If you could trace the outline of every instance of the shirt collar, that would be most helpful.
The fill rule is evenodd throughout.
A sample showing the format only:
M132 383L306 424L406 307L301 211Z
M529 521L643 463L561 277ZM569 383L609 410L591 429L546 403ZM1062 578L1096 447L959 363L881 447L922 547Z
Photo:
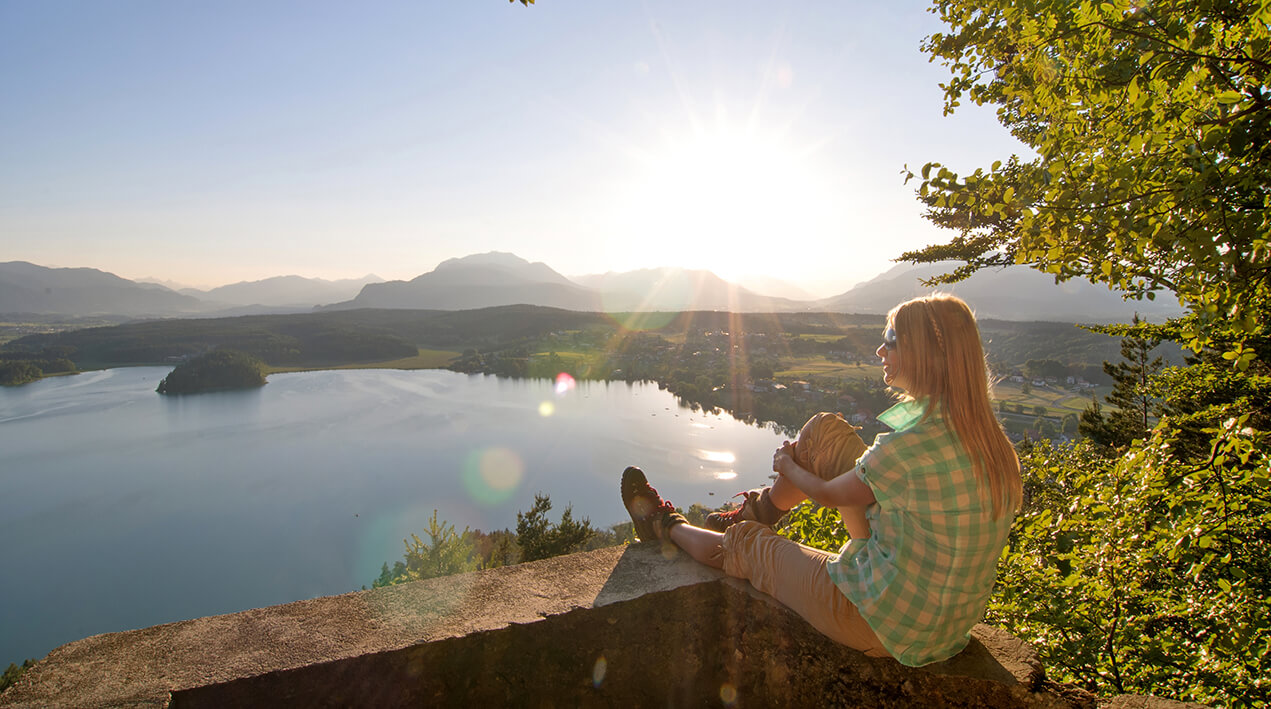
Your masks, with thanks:
M896 431L902 431L912 427L922 419L927 409L927 402L920 400L910 400L901 402L889 408L878 416L878 420Z

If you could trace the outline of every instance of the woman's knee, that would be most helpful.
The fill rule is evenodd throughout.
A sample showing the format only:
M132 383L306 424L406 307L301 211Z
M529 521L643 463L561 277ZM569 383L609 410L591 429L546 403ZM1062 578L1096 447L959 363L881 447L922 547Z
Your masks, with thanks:
M766 533L776 536L770 527L751 521L742 521L728 528L721 543L723 568L726 573L734 577L750 579L754 569L754 562L757 555L757 548L760 537Z

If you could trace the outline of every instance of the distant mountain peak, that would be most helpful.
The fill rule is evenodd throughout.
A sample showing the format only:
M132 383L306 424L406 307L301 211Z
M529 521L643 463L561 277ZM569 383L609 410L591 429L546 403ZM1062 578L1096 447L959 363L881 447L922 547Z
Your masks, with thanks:
M447 259L439 264L434 270L444 270L459 267L490 266L515 268L536 265L510 252L491 251L483 253Z
M478 285L487 283L493 285L506 285L512 282L531 283L548 283L577 288L575 283L542 262L530 262L512 253L492 251L484 253L449 259L442 262L432 271L416 277L411 283L453 283L457 285Z
M966 300L980 318L1011 320L1041 320L1091 323L1128 322L1135 312L1156 322L1183 313L1172 297L1159 298L1155 301L1128 301L1118 292L1082 279L1073 279L1057 284L1053 275L1020 266L982 269L963 281L931 287L924 285L924 281L953 270L960 262L947 261L927 264L900 264L840 295L818 301L819 308L841 312L864 313L884 313L905 300L937 291L956 294Z

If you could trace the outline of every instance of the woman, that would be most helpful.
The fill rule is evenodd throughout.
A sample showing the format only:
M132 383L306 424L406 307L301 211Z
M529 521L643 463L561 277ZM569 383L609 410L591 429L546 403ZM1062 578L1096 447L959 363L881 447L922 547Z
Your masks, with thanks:
M648 483L639 468L628 468L623 475L622 496L639 538L674 543L697 560L745 579L791 608L828 637L873 656L890 656L907 665L918 666L950 658L966 646L970 629L981 618L991 592L997 562L1022 495L1018 457L994 415L990 401L988 375L974 315L964 301L952 296L937 295L905 301L890 312L880 348L885 383L905 392L901 402L878 417L895 431L879 435L849 471L810 471L796 461L795 446L787 441L774 453L773 470L779 475L771 488L747 497L742 510L722 532L691 526ZM801 546L774 533L769 524L807 497L824 506L864 509L866 524L836 555Z

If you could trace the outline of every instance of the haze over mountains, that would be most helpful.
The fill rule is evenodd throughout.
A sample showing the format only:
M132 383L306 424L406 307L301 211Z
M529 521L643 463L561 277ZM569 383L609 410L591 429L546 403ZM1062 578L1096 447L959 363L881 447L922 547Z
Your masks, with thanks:
M750 312L826 311L856 313L884 313L903 299L931 292L920 281L949 270L944 264L900 265L835 297L817 300L796 300L765 295L725 281L709 271L666 268L566 277L541 262L531 263L510 253L492 252L448 260L410 281L382 281L374 276L340 281L284 276L204 290L183 289L181 293L153 283L139 283L91 268L53 269L22 262L0 263L0 313L78 316L178 317L371 308L461 310L515 304L530 304L582 311L640 311L719 310ZM1127 322L1135 312L1155 321L1182 311L1167 293L1154 301L1123 301L1116 293L1081 280L1056 285L1051 277L1022 267L981 272L961 283L941 288L966 298L982 318L1079 322ZM797 276L789 279L797 287Z
M342 301L355 297L366 285L384 281L376 275L368 275L358 279L347 279L333 281L290 275L256 281L235 283L203 291L182 288L181 293L212 302L246 306L310 308L314 305Z

